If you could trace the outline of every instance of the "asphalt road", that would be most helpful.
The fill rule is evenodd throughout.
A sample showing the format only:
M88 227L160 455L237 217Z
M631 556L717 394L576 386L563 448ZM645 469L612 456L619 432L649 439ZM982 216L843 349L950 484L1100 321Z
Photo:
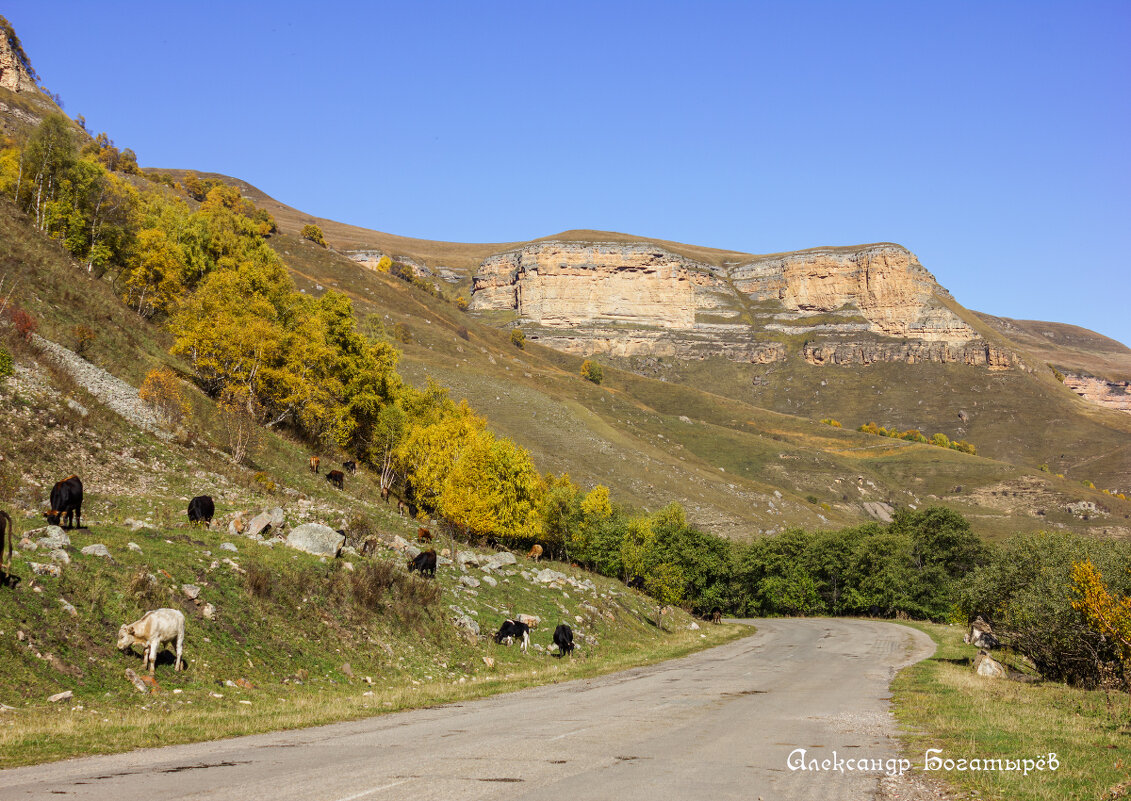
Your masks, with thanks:
M0 797L6 801L62 797L116 801L183 799L224 799L284 801L386 801L390 799L610 799L614 801L832 799L845 801L878 798L881 773L789 770L788 761L795 748L807 749L807 758L892 758L896 753L888 700L889 682L899 668L933 653L930 638L909 628L881 622L837 619L756 620L757 635L679 660L587 680L531 689L477 701L303 730L82 759L0 772Z

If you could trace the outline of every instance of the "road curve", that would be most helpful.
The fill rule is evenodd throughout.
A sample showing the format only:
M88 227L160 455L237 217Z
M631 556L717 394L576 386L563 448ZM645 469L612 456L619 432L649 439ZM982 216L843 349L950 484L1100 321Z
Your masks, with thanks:
M384 801L391 799L600 799L657 801L661 799L870 799L878 796L881 773L790 771L786 762L793 749L805 748L811 757L892 758L897 751L887 698L890 681L899 668L930 655L934 646L926 635L907 627L875 621L840 619L769 619L756 621L758 634L681 659L592 679L535 688L471 702L405 712L317 728L87 758L0 772L0 797L8 801L60 797L122 801L162 799L238 799L242 801Z

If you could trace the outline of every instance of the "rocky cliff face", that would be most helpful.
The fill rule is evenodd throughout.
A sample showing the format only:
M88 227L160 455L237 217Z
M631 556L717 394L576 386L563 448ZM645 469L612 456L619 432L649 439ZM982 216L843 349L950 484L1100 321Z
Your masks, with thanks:
M1064 379L1064 384L1079 396L1103 407L1131 414L1131 382L1112 381L1091 376L1066 373Z
M697 261L657 245L637 243L543 241L487 257L474 277L471 306L472 310L513 310L531 338L558 349L584 354L641 355L694 359L718 355L737 361L763 364L787 358L792 349L812 364L867 364L879 361L952 362L1006 368L1018 365L1014 354L989 346L976 331L941 301L948 294L910 252L898 245L882 244L848 248L827 248L714 264ZM789 348L792 336L806 339Z
M38 89L28 62L17 37L11 27L4 18L0 16L0 87L18 93L37 93Z

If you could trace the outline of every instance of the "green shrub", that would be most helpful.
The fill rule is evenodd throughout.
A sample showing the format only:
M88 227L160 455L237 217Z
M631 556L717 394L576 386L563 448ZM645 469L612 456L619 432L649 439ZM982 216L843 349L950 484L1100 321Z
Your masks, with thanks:
M603 379L603 371L601 365L595 361L585 360L581 366L580 373L582 377L596 384L600 384Z
M510 337L511 343L520 349L524 349L525 341L525 333L520 329L516 328L511 330Z
M0 346L0 379L12 376L14 373L13 361L10 353L4 348Z
M1131 545L1123 541L1102 540L1066 532L1044 532L1019 535L997 550L989 562L972 573L961 588L959 608L967 616L982 614L992 621L997 638L1032 661L1043 677L1091 687L1118 668L1118 655L1111 644L1089 627L1083 613L1072 607L1071 572L1074 563L1090 559L1101 572L1113 592L1125 595L1131 593Z
M327 243L320 227L313 224L306 224L301 231L301 236L306 239L322 247L327 247Z

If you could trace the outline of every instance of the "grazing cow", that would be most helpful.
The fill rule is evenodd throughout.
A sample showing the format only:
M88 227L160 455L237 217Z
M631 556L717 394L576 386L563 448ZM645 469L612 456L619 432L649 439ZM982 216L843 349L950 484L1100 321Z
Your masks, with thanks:
M643 589L644 583L643 579L640 575L635 575L626 582L626 586L636 589L641 590Z
M573 635L572 629L569 625L562 623L555 630L553 637L553 642L558 648L558 656L560 657L569 654L574 650Z
M83 499L83 486L81 481L77 476L73 475L53 485L50 495L51 511L45 514L48 523L52 525L60 525L62 519L64 528L81 528L81 507Z
M309 466L310 472L315 473L319 473L320 465L320 459L316 456L311 456L309 462Z
M535 543L528 554L528 558L530 558L537 562L540 558L543 553L543 549L541 545Z
M434 577L437 563L437 555L435 550L428 550L420 553L408 563L408 570L410 574L415 570L419 571L422 576L429 576Z
M343 466L345 470L352 474L356 472L357 468L356 461L351 460L343 462Z
M390 491L388 487L382 486L380 490L380 494L383 501L387 504L389 503Z
M493 636L496 643L510 645L516 640L521 640L521 651L526 654L529 643L529 628L526 624L509 619L504 621L497 633Z
M144 645L142 669L147 667L151 676L155 671L155 664L158 650L166 643L175 642L176 654L175 671L184 670L184 665L182 657L185 632L185 618L181 610L162 608L154 611L149 611L139 620L131 624L121 626L118 635L117 647L121 650L127 650L135 643Z
M417 541L424 543L432 543L432 534L428 528L423 527L419 527L418 530Z
M340 471L334 470L326 473L326 479L340 490L344 489L344 474Z
M4 573L5 577L10 573L15 532L11 517L5 511L0 511L0 572ZM8 553L7 561L4 561L3 554L5 539L7 541Z
M187 513L191 524L203 522L206 528L211 524L215 511L214 501L210 496L202 495L193 498L189 503Z
M722 611L719 607L715 607L712 611L711 616L711 622L714 624L720 624L722 616Z

